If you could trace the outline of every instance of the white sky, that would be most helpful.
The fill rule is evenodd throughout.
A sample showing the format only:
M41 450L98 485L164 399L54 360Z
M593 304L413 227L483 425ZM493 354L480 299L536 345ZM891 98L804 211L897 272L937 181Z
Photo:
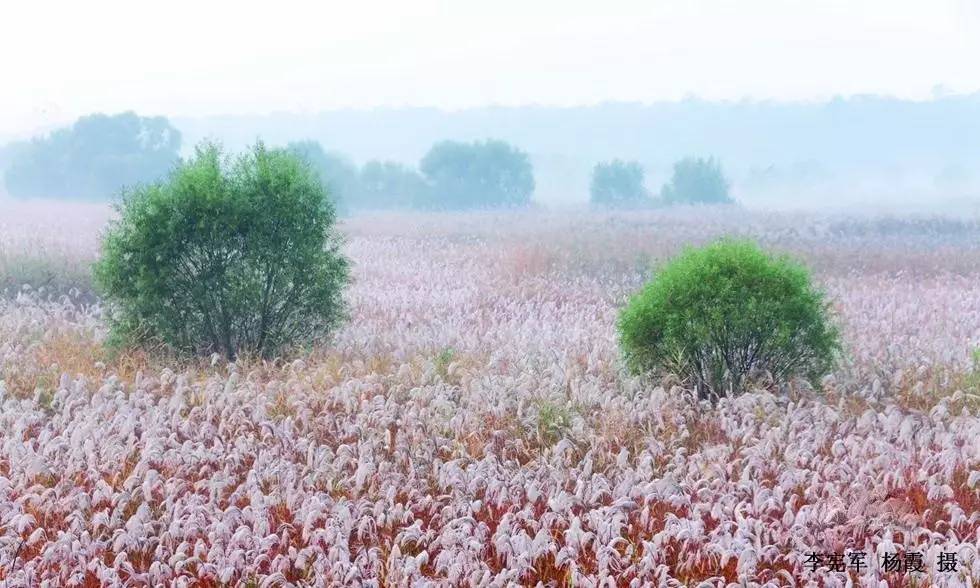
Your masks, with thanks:
M681 98L811 100L866 92L927 100L938 85L953 93L980 91L980 0L540 0L349 0L338 2L175 0L156 2L101 0L88 1L0 0L0 136L18 136L95 111L136 110L142 114L189 115L325 110L334 108L415 105L455 108L491 104L588 104L609 100L648 102Z

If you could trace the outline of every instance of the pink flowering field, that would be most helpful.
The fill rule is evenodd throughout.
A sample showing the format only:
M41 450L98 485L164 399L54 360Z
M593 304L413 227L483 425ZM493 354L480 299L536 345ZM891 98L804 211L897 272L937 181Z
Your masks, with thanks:
M110 355L100 305L88 286L88 272L108 210L86 205L47 210L39 204L0 205L0 319L0 586L980 586L980 369L971 354L980 343L980 222L923 218L855 218L704 209L635 213L380 214L344 220L345 250L354 263L350 319L326 344L280 361L168 361L151 350ZM743 234L806 262L829 297L844 334L846 357L817 391L802 383L757 391L700 406L676 381L633 377L623 370L614 329L618 310L658 265L683 248L723 234ZM808 565L808 555L865 552L865 568ZM885 568L887 558L922 554L922 571ZM40 276L41 287L20 288L21 276ZM939 570L951 553L956 570Z

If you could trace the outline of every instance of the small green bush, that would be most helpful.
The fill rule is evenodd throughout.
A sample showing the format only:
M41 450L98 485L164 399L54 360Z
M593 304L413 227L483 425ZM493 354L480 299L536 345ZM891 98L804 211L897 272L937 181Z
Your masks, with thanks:
M348 278L348 262L339 252L334 230L335 212L320 181L308 164L286 150L266 148L261 142L233 161L216 144L198 145L195 156L177 166L166 181L128 190L119 209L119 217L104 236L102 258L96 263L95 276L110 307L113 340L124 345L158 343L184 354L220 353L233 360L242 351L270 357L290 346L309 344L332 329L343 316L342 289Z
M644 289L632 298L621 314L619 322L620 338L627 365L634 372L673 373L697 389L699 397L712 400L729 391L737 393L755 377L766 375L778 382L802 376L813 382L831 370L840 347L838 331L828 318L828 305L811 283L808 270L784 257L773 257L747 241L722 240L700 249L690 249L664 267Z

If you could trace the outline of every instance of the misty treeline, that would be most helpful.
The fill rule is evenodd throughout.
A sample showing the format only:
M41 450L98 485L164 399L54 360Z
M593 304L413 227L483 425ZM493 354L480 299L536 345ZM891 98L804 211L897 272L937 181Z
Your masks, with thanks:
M494 137L520 147L532 157L536 185L533 200L546 206L582 205L588 202L591 173L595 164L617 158L642 162L647 186L655 198L673 174L673 165L687 156L718 156L737 200L751 208L872 210L884 207L953 212L973 210L980 188L980 93L969 95L938 96L931 100L917 101L881 96L856 96L805 102L758 100L712 101L695 98L651 103L606 102L590 106L567 107L538 105L477 107L455 110L421 107L336 109L317 113L278 113L171 118L190 144L210 136L218 137L233 150L241 150L260 136L270 144L283 144L301 137L323 138L358 162L374 158L415 164L438 140Z
M96 114L82 117L70 127L57 130L46 136L28 142L10 144L4 151L5 168L4 181L8 193L19 197L44 197L85 200L102 199L118 192L121 187L150 181L164 175L176 161L181 144L181 133L163 117L141 117L132 112L112 115Z
M504 142L489 140L471 142L443 141L436 143L420 161L417 169L394 161L370 160L360 167L342 153L326 150L319 142L308 140L288 143L286 149L306 161L317 174L339 211L403 208L428 209L461 209L483 207L523 206L529 204L535 187L532 164L526 153ZM5 148L4 182L8 193L14 197L95 200L112 198L124 187L155 182L165 176L179 159L182 134L163 117L144 117L128 112L111 116L100 113L83 117L71 126L25 143L16 143Z
M395 161L372 159L360 166L342 152L328 150L315 140L289 142L285 149L304 160L316 172L339 212L388 209L450 210L481 208L520 207L529 205L536 186L533 166L527 153L505 141L490 139L467 142L445 140L434 143L415 168ZM71 126L27 142L9 144L0 153L6 191L13 197L103 200L117 196L123 188L156 182L170 172L180 157L183 136L165 117L142 117L130 112L115 115L97 114L82 117ZM686 158L676 163L672 179L654 196L644 185L644 171L638 162L613 161L596 165L591 182L592 203L599 206L646 206L676 203L722 203L731 201L719 163L715 159Z
M340 211L392 209L407 208L429 210L525 206L529 204L535 185L532 165L526 153L502 141L486 140L469 143L450 141L437 142L422 159L416 169L394 161L370 160L359 168L342 153L327 151L317 141L308 140L288 144L287 149L306 160L318 174Z
M728 204L734 202L729 192L729 182L725 177L719 161L715 158L687 157L675 163L669 181L663 185L658 193L653 193L645 186L645 170L639 162L616 159L608 162L599 162L593 169L590 187L591 204L605 207L638 208L676 204Z

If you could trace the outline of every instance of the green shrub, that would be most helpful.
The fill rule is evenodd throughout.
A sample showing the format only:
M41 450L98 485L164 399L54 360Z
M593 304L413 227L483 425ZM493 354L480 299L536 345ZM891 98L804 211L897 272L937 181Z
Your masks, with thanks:
M729 391L736 393L757 376L769 376L776 382L803 376L813 382L832 369L839 347L838 331L828 318L828 305L812 284L807 270L786 258L770 256L751 242L723 240L699 249L690 249L664 267L644 289L632 298L621 314L619 324L621 343L628 367L635 372L674 373L696 388L701 398L713 399Z
M335 212L315 172L299 158L283 149L268 149L260 142L236 160L225 157L217 144L198 145L195 156L177 166L166 181L128 190L119 209L120 215L104 236L102 257L95 266L95 277L110 307L113 339L122 344L158 343L182 353L220 353L231 359L243 352L272 356L289 346L309 344L334 328L343 315L342 288L348 278L348 262L339 252L334 228Z

